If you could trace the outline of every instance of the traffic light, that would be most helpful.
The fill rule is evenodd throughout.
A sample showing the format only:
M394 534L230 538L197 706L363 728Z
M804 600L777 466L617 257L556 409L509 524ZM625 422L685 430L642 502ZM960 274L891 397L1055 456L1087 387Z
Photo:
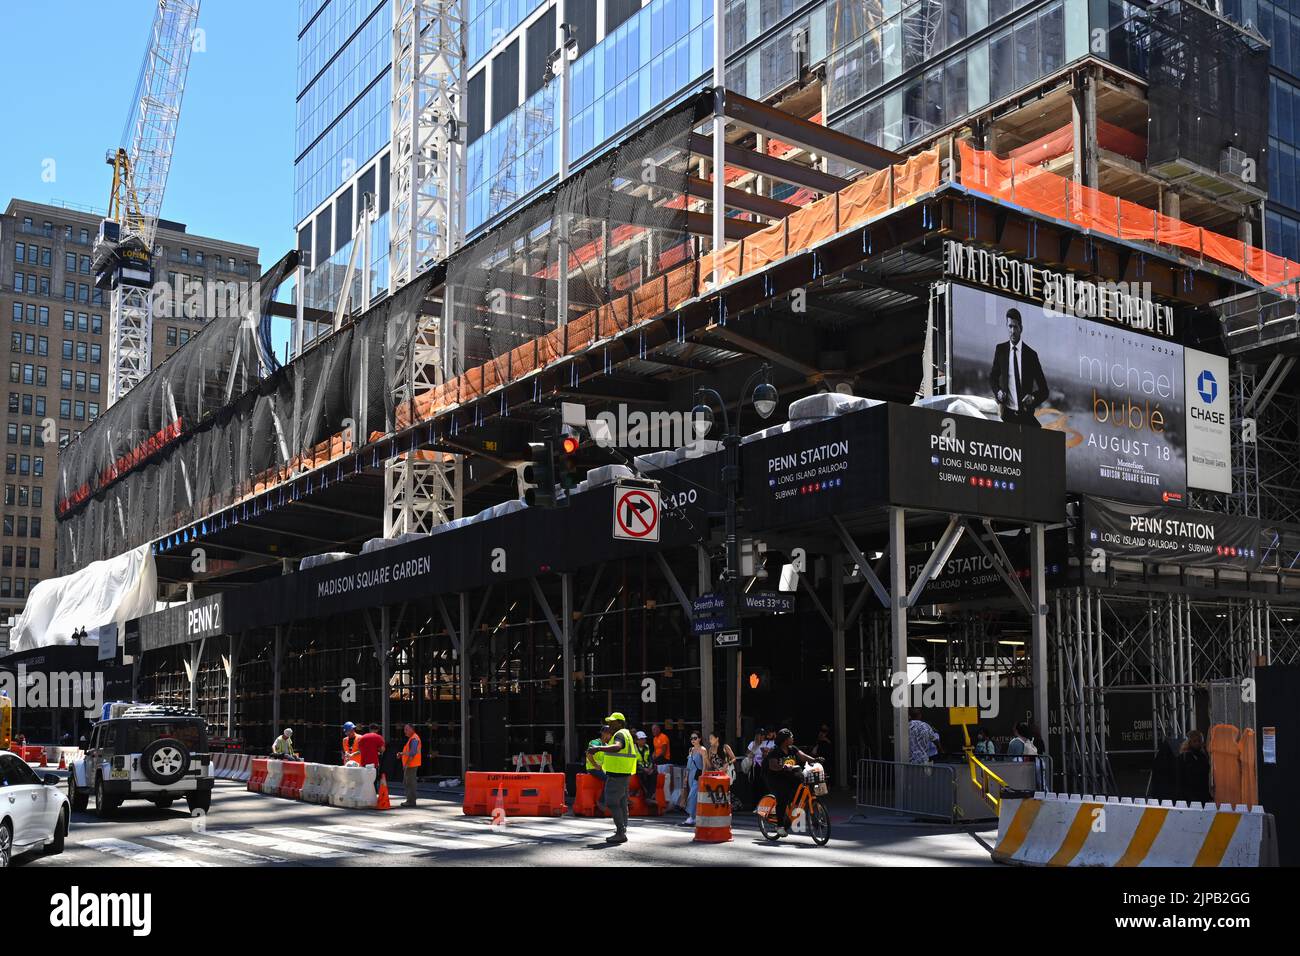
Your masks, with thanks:
M576 455L581 443L579 437L566 426L566 430L559 440L559 453L557 459L557 476L558 482L568 493L572 493L583 477L578 468Z
M523 481L527 487L524 494L524 500L529 507L552 508L556 506L555 488L556 478L554 448L550 440L529 443L531 459L523 470Z

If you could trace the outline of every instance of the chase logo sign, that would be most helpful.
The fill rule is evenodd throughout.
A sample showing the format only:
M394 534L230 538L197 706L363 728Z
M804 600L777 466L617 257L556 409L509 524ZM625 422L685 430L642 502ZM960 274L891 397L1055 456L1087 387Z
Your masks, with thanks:
M1216 378L1209 369L1202 369L1197 379L1197 391L1202 400L1207 404L1213 404L1218 394L1218 387Z

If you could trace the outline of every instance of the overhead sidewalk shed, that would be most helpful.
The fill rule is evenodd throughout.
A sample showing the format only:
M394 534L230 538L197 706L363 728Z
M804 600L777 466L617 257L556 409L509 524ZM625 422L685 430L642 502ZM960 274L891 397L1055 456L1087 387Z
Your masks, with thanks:
M670 629L685 646L711 652L712 636L691 637L692 599L712 589L713 573L701 548L709 538L708 514L721 511L720 456L715 452L649 471L665 504L658 542L627 541L612 534L617 483L604 484L570 496L567 506L555 509L499 508L429 536L314 566L240 590L238 598L218 595L139 619L126 649L144 658L173 646L193 655L219 632L202 628L217 620L235 659L243 634L271 630L276 634L269 661L277 689L292 627L312 646L332 639L328 626L361 627L380 662L379 688L391 686L389 652L413 619L449 637L463 656L470 643L485 638L480 626L507 615L523 594L535 602L560 654L548 683L564 700L564 752L572 759L581 743L577 729L640 691L627 686L591 697L583 674L612 651L626 655L626 648L581 651L576 636L586 626L604 568L650 563L662 577L667 603L655 612L679 621ZM844 551L836 530L849 542L848 561L860 553L855 537L870 551L881 532L905 549L905 524L924 537L965 518L1023 523L1032 526L1064 519L1064 442L1060 434L931 410L858 400L847 413L816 416L756 434L744 446L744 506L751 511L753 530L785 539L801 535L811 552ZM463 765L473 765L467 731L474 689L487 677L461 669L457 682ZM831 580L837 612L833 639L842 663L844 655L843 585ZM711 670L699 678L700 714L713 714L715 688ZM403 698L380 694L377 704L387 725ZM838 681L837 734L846 740L844 684ZM235 702L242 694L231 684L227 705L232 726L241 721ZM853 612L879 591L876 584L864 583ZM881 603L903 615L908 602L901 587L898 601ZM906 659L905 629L896 656ZM806 582L813 606L824 603ZM271 722L280 724L279 694ZM188 672L199 673L197 657Z

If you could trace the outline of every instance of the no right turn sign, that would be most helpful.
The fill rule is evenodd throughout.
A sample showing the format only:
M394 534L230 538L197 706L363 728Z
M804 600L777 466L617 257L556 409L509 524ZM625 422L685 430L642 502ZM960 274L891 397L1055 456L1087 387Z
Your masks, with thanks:
M658 490L634 487L619 487L615 492L613 522L613 538L618 539L655 542L659 541L660 496Z

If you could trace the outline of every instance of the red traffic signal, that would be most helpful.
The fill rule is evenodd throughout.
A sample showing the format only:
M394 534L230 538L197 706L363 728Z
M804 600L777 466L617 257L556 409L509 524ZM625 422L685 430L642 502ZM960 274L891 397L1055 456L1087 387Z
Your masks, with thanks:
M574 454L578 449L580 445L579 438L575 435L565 435L562 440L561 447L563 454L568 455Z

